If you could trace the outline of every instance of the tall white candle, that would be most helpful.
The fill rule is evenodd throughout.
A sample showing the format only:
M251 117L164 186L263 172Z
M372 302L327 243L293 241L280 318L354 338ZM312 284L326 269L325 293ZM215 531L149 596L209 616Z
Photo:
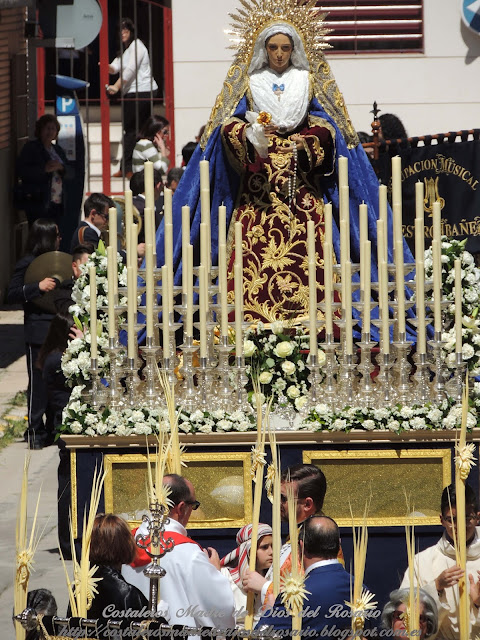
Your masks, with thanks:
M227 277L226 248L226 244L219 244L219 299L216 303L220 305L221 331L221 336L228 336L228 309L227 296L228 292Z
M402 240L398 240L395 247L396 268L395 272L396 280L397 319L398 325L398 330L400 334L405 334L406 325L405 318L405 284L403 256L403 244ZM398 259L401 255L402 259Z
M370 315L371 311L370 307L371 291L371 241L365 241L364 254L364 291L363 324L363 332L370 335Z
M169 288L169 268L164 264L161 269L162 285L162 329L163 355L164 359L169 359L171 354L170 347L169 317L170 311Z
M241 222L236 222L234 230L235 234L235 264L239 264L243 267L243 253L242 236L242 232L243 228Z
M145 245L149 244L152 245L152 253L153 251L153 245L155 241L154 232L154 213L152 208L145 206L144 213L144 219Z
M187 279L186 286L186 336L193 337L193 246L189 244L187 248L186 278Z
M111 339L115 338L116 333L115 310L115 281L117 273L116 251L112 245L107 248L107 272L108 290L107 294L108 306L108 330L109 338Z
M381 330L382 352L387 356L390 352L390 343L389 320L389 310L388 287L388 270L386 261L382 261L379 265L379 303L381 318Z
M109 246L115 247L115 252L117 249L117 211L116 207L109 207Z
M136 302L133 295L134 285L133 279L134 275L132 266L127 266L127 290L128 288L127 302L127 357L132 360L135 356L135 330L134 326L135 322Z
M126 189L124 194L125 210L125 214L124 223L125 233L124 233L126 245L127 263L127 267L132 265L132 259L136 259L136 250L135 253L135 258L133 258L132 252L130 228L133 223L133 207L132 192L130 189Z
M343 186L348 186L348 159L343 156L339 156L338 161L338 179L339 189Z
M402 203L401 171L401 157L397 155L392 158L392 205L398 204Z
M153 163L150 161L144 161L144 171L145 203L145 207L150 208L153 212L155 207L154 188L154 180Z
M218 244L226 244L226 208L224 205L220 205L218 211Z
M379 218L383 223L384 235L384 239L381 245L378 239L377 240L378 245L377 250L377 256L378 254L378 247L382 248L381 258L387 262L388 262L388 217L387 194L388 190L385 185L379 185Z
M437 333L441 332L442 328L441 306L442 294L442 281L441 258L441 248L439 240L434 239L432 242L433 275L434 314L434 328Z
M402 207L400 203L396 203L392 205L393 217L393 231L394 249L396 246L397 242L403 238L402 225Z
M424 222L423 218L416 217L414 222L415 230L415 260L424 260L424 247L425 231Z
M169 309L173 311L173 226L171 223L167 224L167 222L164 226L165 252L165 265L168 270L168 278L167 282L168 284L167 293L169 300Z
M344 305L345 311L345 322L346 320L345 329L346 355L353 355L353 334L352 311L351 284L351 278L352 268L350 260L345 266L346 286L346 297Z
M441 240L441 206L439 202L434 202L432 210L433 226L433 240L437 240L440 244Z
M153 338L154 334L154 320L153 313L154 296L153 253L153 248L151 244L146 244L145 251L145 260L146 274L145 273L146 286L146 338Z
M360 238L360 288L363 293L365 286L364 278L365 274L365 244L368 239L368 209L367 204L363 203L359 205L359 216Z
M344 300L346 296L346 292L345 288L346 284L346 279L344 269L344 265L346 265L348 260L347 241L348 243L346 228L346 224L345 220L340 220L340 249L341 271L341 300L342 310L345 306Z
M326 334L332 336L333 334L333 312L332 301L333 279L333 249L332 244L325 242L323 246L324 258L324 291L325 299L324 297L325 307L325 328Z
M190 243L190 207L186 205L182 207L182 273L184 274L182 277L182 292L185 296L187 292L186 284L187 279L184 277L187 263L187 253L188 247Z
M240 263L236 263L234 266L234 281L235 303L235 343L236 357L238 358L243 356L243 330L242 326L243 320L243 269Z
M425 299L425 276L424 261L419 259L416 263L416 300L417 322L417 354L426 354L426 348Z
M333 245L333 224L332 203L326 203L324 209L324 241L328 244Z
M463 316L462 311L462 287L461 264L461 260L456 258L454 262L455 278L455 324L456 346L456 353L462 353L462 320Z
M424 220L424 183L418 180L415 184L415 217Z
M90 354L92 359L97 359L98 352L97 347L97 298L96 275L96 266L90 266L89 269L90 293L90 323L91 343Z
M377 228L377 264L379 265L381 261L386 261L385 248L385 227L383 219L378 219L376 224Z
M173 193L171 189L165 187L163 192L164 194L164 221L168 224L172 224L172 219L173 215L172 208L172 199Z
M349 198L349 190L347 186L341 186L340 189L340 221L345 223L345 232L344 234L345 238L346 260L350 260L350 221Z
M207 310L205 305L207 284L206 277L206 269L204 265L199 266L199 303L200 311L199 309L200 331L200 358L207 358L207 327L206 323L207 317Z

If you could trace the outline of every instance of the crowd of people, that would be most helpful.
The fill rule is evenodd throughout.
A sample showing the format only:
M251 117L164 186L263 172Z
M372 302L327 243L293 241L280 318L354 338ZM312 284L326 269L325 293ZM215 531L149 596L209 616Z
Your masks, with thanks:
M463 574L455 559L456 499L455 487L451 485L444 489L441 499L441 522L446 530L437 544L418 553L415 559L415 598L418 603L418 629L413 627L407 569L401 587L389 594L375 594L375 601L386 602L382 610L374 608L366 612L362 631L352 636L351 592L354 578L345 568L338 525L322 509L327 486L323 472L315 465L299 464L286 469L282 474L281 493L281 521L288 522L288 492L293 489L298 530L298 556L307 596L303 601L302 632L310 637L346 638L413 637L447 640L459 639L459 600L458 583ZM200 506L192 483L185 477L175 474L164 475L163 483L169 487L170 508L164 536L175 544L160 560L165 573L160 582L161 599L157 607L159 619L166 623L198 629L198 636L204 628L221 630L243 628L247 611L247 593L254 592L253 609L255 630L269 637L279 635L290 636L292 620L281 591L275 599L272 590L273 565L280 566L280 578L287 579L291 571L292 551L290 541L283 544L279 557L274 557L272 547L272 527L259 522L256 534L256 571L249 570L252 539L252 525L246 525L238 532L234 549L221 558L213 547L203 549L187 532L190 515ZM147 549L136 547L136 535L147 541L151 532L146 521L132 532L122 518L113 514L98 514L94 522L90 548L90 562L97 567L93 578L100 578L89 611L89 618L118 618L124 615L135 618L135 612L149 612L150 581L143 569L152 561ZM467 518L467 578L472 639L480 632L480 563L478 519L480 515L477 496L467 484L466 492ZM48 597L49 611L56 611ZM31 604L40 612L40 605Z

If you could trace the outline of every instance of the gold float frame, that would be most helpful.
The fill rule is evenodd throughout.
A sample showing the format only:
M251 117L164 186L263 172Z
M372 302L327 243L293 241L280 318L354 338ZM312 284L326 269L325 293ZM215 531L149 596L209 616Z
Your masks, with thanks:
M209 462L213 465L217 465L222 462L237 461L242 462L243 470L243 478L244 500L243 505L244 513L243 518L206 520L197 521L190 519L188 526L189 530L196 529L239 528L251 522L253 509L252 504L251 452L200 452L198 453L182 453L181 459L188 467L190 463L201 462ZM104 467L106 474L104 487L105 509L106 513L113 512L113 466L120 464L129 464L147 463L147 454L104 454ZM133 527L139 526L140 520L128 520L129 525Z
M303 462L307 464L321 464L322 460L337 460L341 461L350 460L392 460L437 459L442 466L442 479L443 487L439 487L438 502L438 514L440 514L440 499L443 488L451 483L451 457L452 453L451 449L440 448L442 449L388 449L332 451L318 450L303 450ZM439 524L439 515L422 517L405 517L394 516L390 517L377 517L367 516L367 526L402 526L414 524L418 526ZM356 516L352 518L336 518L334 512L326 514L334 518L340 527L358 526L363 523L363 515ZM405 512L407 508L405 494L396 497L405 502ZM364 504L360 510L363 514ZM416 508L413 501L413 508Z

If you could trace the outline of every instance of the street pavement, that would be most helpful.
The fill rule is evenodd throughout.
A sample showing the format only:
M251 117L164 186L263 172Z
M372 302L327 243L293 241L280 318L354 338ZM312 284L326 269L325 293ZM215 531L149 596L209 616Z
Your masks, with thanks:
M65 574L57 547L57 482L58 450L55 445L41 450L30 451L28 503L29 533L39 491L41 492L36 530L40 536L28 589L46 588L51 590L57 601L59 615L65 615L68 603ZM17 512L19 504L25 456L29 454L27 446L22 440L11 444L0 451L0 627L2 640L14 640L15 636L11 618L13 609L15 561L15 531ZM27 389L27 373L24 352L23 323L23 311L0 306L0 417L4 415L16 393ZM26 405L8 410L16 419L26 414ZM71 577L71 562L66 562Z

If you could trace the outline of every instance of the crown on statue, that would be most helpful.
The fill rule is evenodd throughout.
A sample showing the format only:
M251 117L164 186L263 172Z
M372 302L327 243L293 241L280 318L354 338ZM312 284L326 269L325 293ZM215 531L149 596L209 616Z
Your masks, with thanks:
M272 24L279 22L285 22L291 24L302 37L307 56L332 46L325 41L325 36L333 30L325 27L324 20L327 14L321 11L316 5L316 0L240 0L242 7L235 13L229 14L232 19L231 29L226 31L232 43L229 48L237 50L238 59L244 62L248 61L259 33Z

